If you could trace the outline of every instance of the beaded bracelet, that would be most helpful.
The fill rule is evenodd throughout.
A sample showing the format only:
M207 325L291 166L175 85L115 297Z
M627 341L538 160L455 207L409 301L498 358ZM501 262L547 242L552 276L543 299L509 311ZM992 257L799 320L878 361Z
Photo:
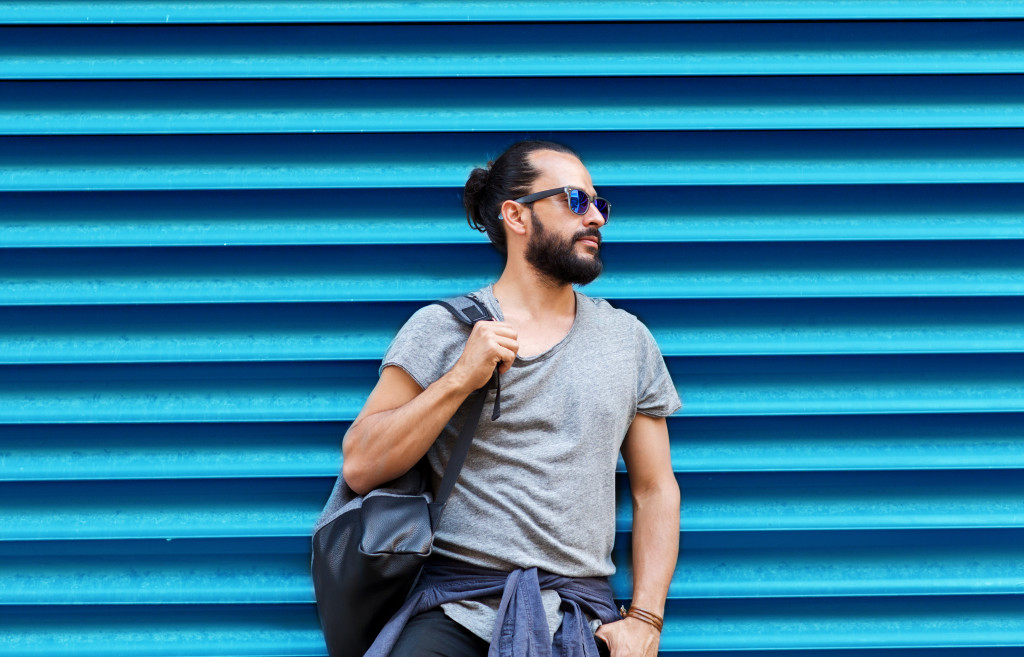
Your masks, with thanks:
M624 606L620 606L620 615L624 618L631 617L646 623L654 627L660 633L663 628L663 617L643 609L631 606L628 612Z

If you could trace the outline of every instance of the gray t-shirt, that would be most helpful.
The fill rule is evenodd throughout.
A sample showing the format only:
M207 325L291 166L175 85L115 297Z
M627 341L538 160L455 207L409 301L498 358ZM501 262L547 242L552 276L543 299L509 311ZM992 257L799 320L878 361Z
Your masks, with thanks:
M536 567L568 577L607 576L614 572L611 555L615 533L615 472L620 445L636 413L659 417L672 414L682 406L658 347L647 328L632 315L576 291L576 319L566 338L541 355L516 359L511 369L501 377L501 418L491 422L492 389L461 475L448 503L434 542L435 553L483 567L505 570ZM390 345L380 367L399 366L424 389L451 369L462 352L470 330L439 305L422 307L408 320ZM444 605L445 613L487 641L491 639L497 599ZM467 412L463 404L427 454L437 486ZM560 621L558 596L551 590L542 593L552 633ZM504 319L490 286L472 294L500 320Z

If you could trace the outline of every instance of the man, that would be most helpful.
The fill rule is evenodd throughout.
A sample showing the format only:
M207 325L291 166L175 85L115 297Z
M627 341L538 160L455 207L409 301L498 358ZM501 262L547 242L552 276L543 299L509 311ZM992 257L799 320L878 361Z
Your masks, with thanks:
M573 654L592 654L591 626L612 657L656 655L664 606L678 553L679 491L671 466L666 418L681 406L660 353L648 330L633 316L574 290L573 284L587 284L601 272L601 229L607 221L611 205L597 196L589 173L573 150L551 142L519 142L484 169L472 171L463 198L471 226L487 233L495 247L507 257L504 271L493 285L473 293L497 321L478 322L469 330L438 305L424 307L409 320L387 350L378 383L343 440L343 475L350 488L361 494L401 475L427 454L436 481L440 478L464 415L466 398L489 381L496 366L501 376L501 417L493 421L485 414L434 541L440 572L467 572L468 581L499 581L499 588L482 598L436 600L442 578L426 568L419 588L432 591L416 598L409 622L395 620L375 647L392 655L486 655L490 642L532 642L541 655L573 641L589 647ZM613 572L615 469L620 450L628 470L633 504L633 590L631 611L624 619L614 614L605 578ZM531 608L548 621L542 632L520 616Z

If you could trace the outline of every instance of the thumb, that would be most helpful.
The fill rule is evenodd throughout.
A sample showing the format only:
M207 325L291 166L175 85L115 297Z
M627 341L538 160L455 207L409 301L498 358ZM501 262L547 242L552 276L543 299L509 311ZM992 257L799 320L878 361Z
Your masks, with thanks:
M610 645L603 632L606 626L602 624L594 633L595 638L598 648L599 654L603 656L610 654Z

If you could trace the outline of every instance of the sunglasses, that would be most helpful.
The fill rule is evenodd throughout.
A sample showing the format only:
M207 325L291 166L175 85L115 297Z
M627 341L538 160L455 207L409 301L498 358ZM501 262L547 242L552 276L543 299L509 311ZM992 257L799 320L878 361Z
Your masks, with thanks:
M569 210L578 215L585 215L592 202L607 223L609 219L610 211L610 203L604 198L590 195L582 190L569 187L560 187L534 193L515 199L514 202L521 203L531 203L535 201L562 193L566 193Z

